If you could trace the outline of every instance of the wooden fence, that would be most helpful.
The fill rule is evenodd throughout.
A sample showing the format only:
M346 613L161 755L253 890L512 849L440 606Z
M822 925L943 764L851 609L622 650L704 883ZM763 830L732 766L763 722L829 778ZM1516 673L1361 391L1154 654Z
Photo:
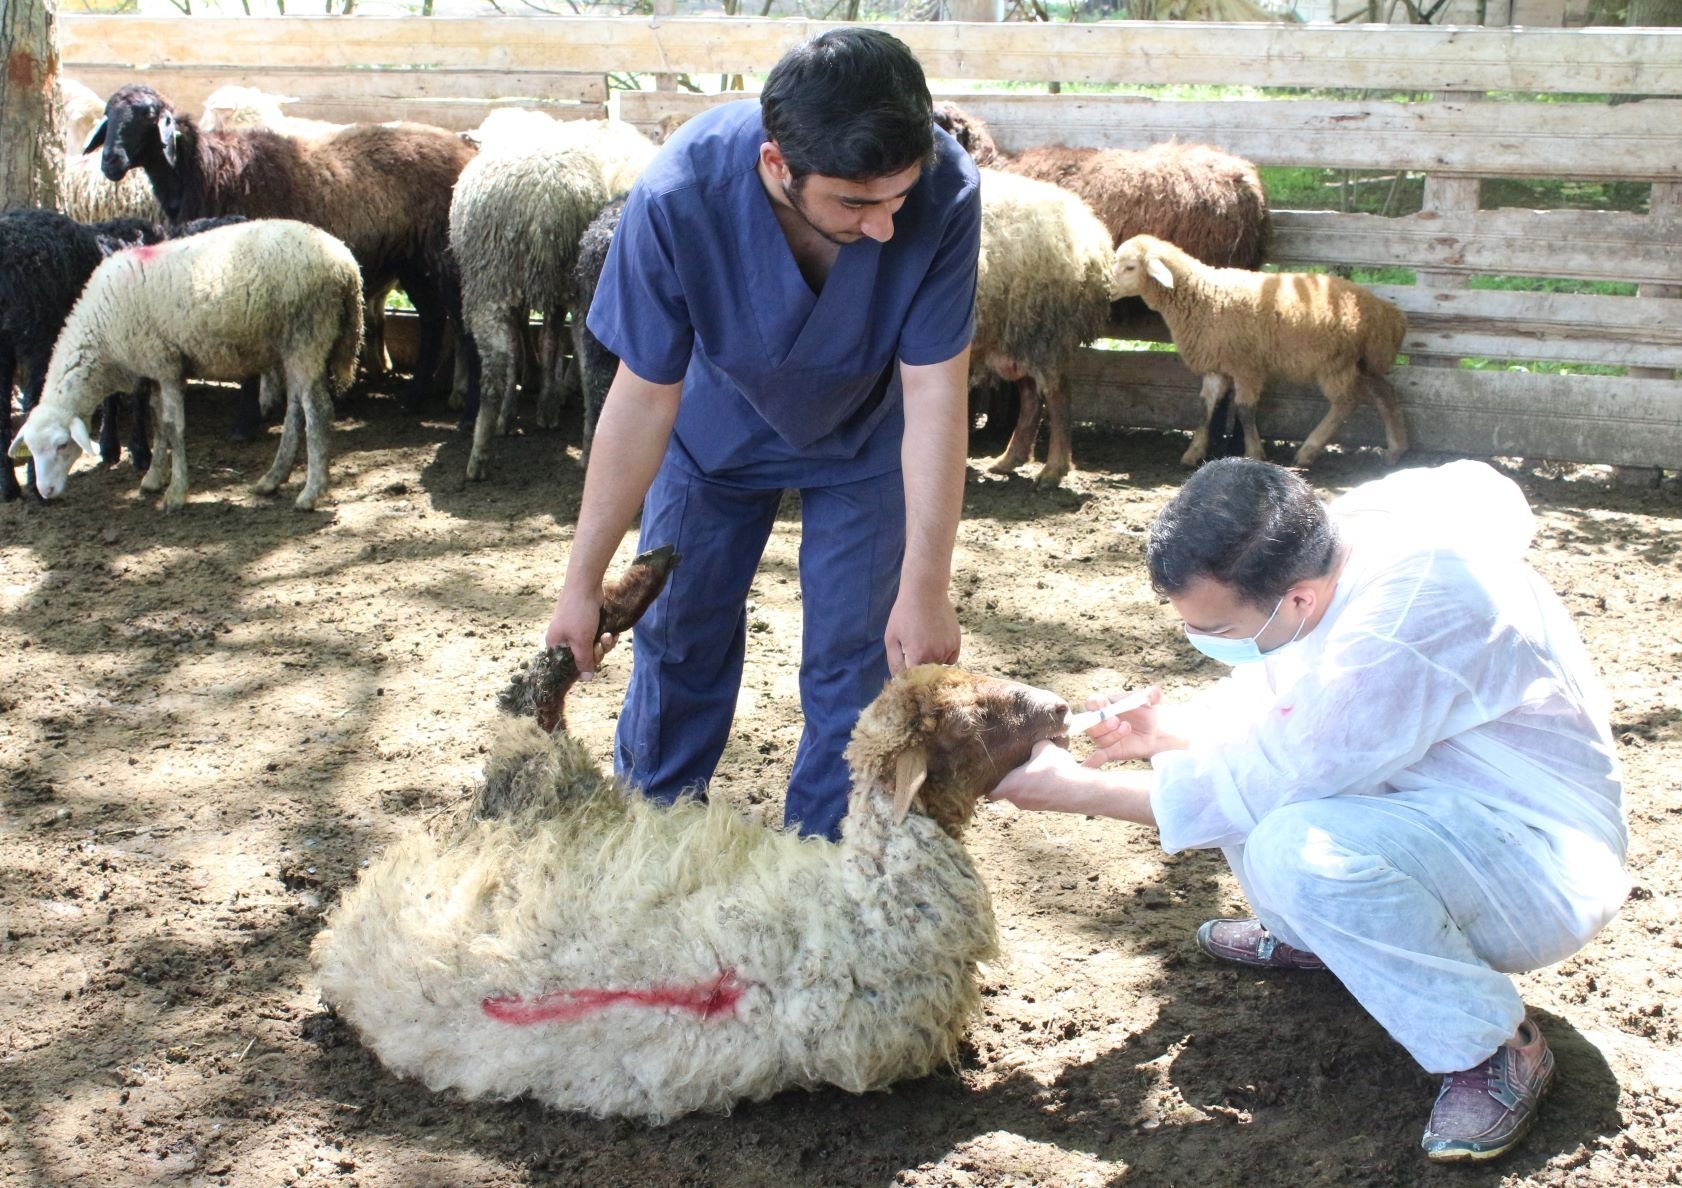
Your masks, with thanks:
M1425 209L1402 217L1277 210L1274 256L1281 264L1399 266L1416 271L1418 284L1379 288L1410 313L1409 364L1396 374L1416 448L1483 455L1522 455L1645 466L1682 467L1682 75L1682 31L1124 23L1089 25L906 24L892 26L959 103L986 119L1007 152L1047 142L1130 148L1172 138L1212 142L1261 164L1425 172ZM466 19L64 17L62 55L67 72L99 88L141 76L188 105L213 83L240 82L315 99L299 115L421 118L466 127L497 101L586 115L600 111L602 72L718 74L763 71L790 45L831 25L748 19L545 18ZM1172 356L1147 352L1085 350L1072 377L1079 418L1117 424L1188 428L1198 416L1195 381ZM1358 89L1404 94L1404 99L1155 100L1113 95L965 91L968 82L1046 81ZM1480 209L1482 178L1599 180L1650 184L1650 211ZM1467 289L1475 275L1623 280L1640 286L1630 297ZM1324 410L1317 393L1287 386L1272 394L1260 417L1265 435L1301 439ZM614 92L618 114L643 127L733 97L667 92ZM1458 367L1461 357L1619 365L1628 375L1565 375ZM1376 417L1363 412L1340 435L1344 441L1382 442Z

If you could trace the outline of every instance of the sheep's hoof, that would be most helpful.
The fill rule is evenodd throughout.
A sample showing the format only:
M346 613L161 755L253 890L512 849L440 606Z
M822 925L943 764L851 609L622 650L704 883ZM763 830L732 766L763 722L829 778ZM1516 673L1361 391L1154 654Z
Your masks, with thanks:
M466 478L470 481L482 481L486 479L488 474L488 464L482 460L470 460L466 470Z
M1384 456L1386 464L1392 466L1398 464L1408 451L1408 447L1404 446L1386 449Z
M186 504L185 496L170 493L166 493L161 504L162 510L167 513L173 513L181 510Z
M1201 464L1205 455L1205 449L1193 446L1184 452L1180 460L1181 465L1187 467L1195 467Z
M155 478L148 472L141 480L139 485L141 491L152 494L163 490L166 485L166 481L160 478Z
M560 428L562 419L560 410L547 410L539 408L535 417L535 423L538 428L544 430L554 430Z
M277 492L280 484L279 480L275 480L266 477L251 487L254 494L272 498Z
M1306 468L1312 465L1321 456L1322 450L1303 448L1298 450L1293 460L1293 466L1297 468Z
M310 512L316 510L317 494L301 493L294 502L294 509L300 512Z
M1036 477L1035 482L1040 489L1053 489L1059 487L1069 471L1068 467L1054 468L1048 463Z
M1016 461L1006 455L993 462L988 468L990 473L1001 475L1007 475L1014 474L1019 467L1024 464L1023 461Z

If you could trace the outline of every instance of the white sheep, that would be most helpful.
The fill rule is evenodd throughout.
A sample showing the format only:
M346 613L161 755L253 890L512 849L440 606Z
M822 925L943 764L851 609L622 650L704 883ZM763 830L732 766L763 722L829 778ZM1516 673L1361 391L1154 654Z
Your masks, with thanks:
M43 397L17 435L11 455L35 458L39 493L49 499L63 491L69 469L81 453L93 451L86 420L105 396L150 381L160 387L152 463L140 485L148 492L165 487L164 510L183 507L188 486L184 434L184 386L189 373L210 380L232 380L273 372L283 374L289 401L275 462L254 490L271 495L292 471L301 428L308 437L308 475L295 506L310 510L326 488L332 389L350 381L361 339L362 289L356 260L341 242L316 228L290 220L255 220L212 230L187 238L119 252L96 267L52 351Z
M1206 416L1181 461L1188 466L1201 463L1207 450L1208 424L1229 379L1234 386L1236 411L1244 432L1247 457L1265 457L1254 414L1265 382L1274 377L1318 384L1331 407L1296 453L1295 466L1312 464L1363 393L1376 401L1386 432L1388 461L1395 462L1407 451L1407 433L1393 385L1386 379L1406 334L1407 320L1401 309L1348 280L1325 274L1258 272L1208 267L1171 244L1150 236L1135 236L1116 250L1116 280L1122 294L1139 296L1165 320L1184 365L1202 376Z
M1046 462L1035 482L1042 486L1057 486L1072 466L1070 401L1062 377L1079 347L1104 333L1114 292L1112 239L1103 224L1081 199L1054 184L983 168L980 172L982 219L974 339L971 350L972 383L989 372L1017 386L1021 400L1018 421L1003 455L990 468L997 473L1012 472L1031 459L1043 411L1051 422Z
M995 953L995 930L987 890L958 838L978 799L1042 739L1067 736L1067 703L1030 687L928 664L895 677L860 718L846 754L855 781L841 843L802 838L752 822L721 801L653 805L601 771L582 743L526 720L508 720L496 739L474 805L403 838L373 862L333 912L310 952L323 997L393 1071L472 1098L529 1095L559 1108L659 1121L826 1082L859 1093L950 1065L966 1022L979 1007L975 965Z
M554 121L542 113L499 108L476 134L483 148L457 181L450 212L451 247L461 268L464 317L478 347L481 364L481 399L467 474L472 480L486 477L493 435L511 430L524 329L533 308L543 313L543 376L538 398L538 426L549 428L559 425L561 400L557 372L560 332L575 296L574 268L584 230L609 200L626 191L656 150L637 130L618 121Z
M64 150L67 158L79 155L93 130L104 116L104 99L86 85L67 76L61 76L59 80L60 95L64 114L64 129L63 136Z
M301 101L295 96L284 96L241 85L223 85L207 96L199 126L203 132L264 128L289 136L306 139L331 135L348 129L351 125L287 115L283 105Z

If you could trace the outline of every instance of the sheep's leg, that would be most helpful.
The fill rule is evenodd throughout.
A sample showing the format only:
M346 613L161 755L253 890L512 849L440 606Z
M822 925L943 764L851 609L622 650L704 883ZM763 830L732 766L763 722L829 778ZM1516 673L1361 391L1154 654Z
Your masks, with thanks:
M1363 374L1363 383L1377 405L1386 432L1387 446L1385 454L1387 463L1395 464L1407 451L1409 446L1407 429L1399 405L1398 395L1388 378Z
M1181 458L1181 464L1190 467L1198 466L1203 462L1207 454L1211 421L1225 389L1227 377L1219 372L1203 375L1201 390L1201 396L1204 407L1204 415L1200 424L1193 432L1191 442Z
M574 322L574 354L578 364L583 392L583 415L581 465L588 466L594 435L610 386L618 368L618 360L589 330L581 318Z
M263 410L265 406L265 398L260 377L248 376L241 380L234 418L228 434L229 440L236 442L250 442L256 440L262 431Z
M0 341L0 501L10 501L18 499L22 493L10 454L14 430L11 410L15 361L13 348Z
M1025 376L1016 382L1020 401L1017 423L1004 452L990 467L991 472L1003 474L1013 472L1031 460L1042 416L1043 408L1038 386L1032 376Z
M154 454L151 444L155 423L152 406L153 384L144 381L126 398L132 404L134 416L130 434L129 446L132 464L135 470L143 475L149 470Z
M1067 391L1062 385L1058 375L1048 375L1039 386L1049 423L1049 438L1046 462L1035 481L1042 488L1057 487L1072 468L1072 432L1070 403Z
M536 405L536 426L546 430L559 428L566 394L563 378L565 359L562 347L566 312L563 307L543 310L543 323L540 338L540 360L541 382Z
M120 460L121 446L120 422L122 397L118 394L111 394L99 406L100 419L98 439L101 467L109 467L114 465Z
M410 379L404 385L399 396L399 404L406 413L417 413L428 400L440 366L451 324L447 305L436 281L419 268L404 272L401 282L416 310L419 339L416 364Z
M497 436L507 436L511 433L518 404L520 363L524 360L525 346L524 327L527 319L517 311L508 311L501 326L503 349L509 364L500 392L492 391L500 399L495 424Z
M518 339L508 333L508 320L502 313L489 316L475 317L472 331L480 357L481 398L474 426L473 443L466 474L469 480L481 480L486 477L491 456L494 431L501 414L501 405L506 401L514 363L511 347L518 347Z
M182 380L177 376L160 382L159 431L167 445L170 458L170 478L163 497L162 506L165 511L177 511L185 505L188 486L188 473L186 453L184 445L184 393Z
M253 488L255 493L266 496L273 495L288 478L294 466L304 418L303 401L308 393L301 387L288 383L286 393L286 407L280 439L274 461L269 469Z
M294 386L299 394L295 404L302 407L306 442L306 478L304 486L295 502L296 510L311 511L327 489L329 462L329 432L334 416L325 373L312 377L306 377Z
M1252 459L1266 460L1266 451L1259 433L1256 417L1266 378L1263 374L1235 374L1231 376L1234 387L1233 400L1234 411L1242 428L1245 445L1245 456Z
M39 401L44 388L46 374L50 359L50 354L46 357L39 356L24 361L28 376L20 386L20 412L25 422ZM35 461L31 460L26 467L26 490L38 492ZM6 394L9 406L10 392L9 387Z
M370 287L366 297L364 316L364 336L360 360L361 367L370 381L379 381L389 375L390 365L385 343L386 300L395 287L395 281L388 279Z
M151 460L142 478L140 486L142 491L155 492L162 490L167 483L170 454L170 446L163 421L162 398L156 385L149 384L149 392L146 397L151 419Z
M1355 405L1360 387L1360 374L1352 364L1346 369L1321 377L1319 385L1329 404L1328 411L1296 453L1294 465L1300 467L1312 465L1322 454L1327 444Z

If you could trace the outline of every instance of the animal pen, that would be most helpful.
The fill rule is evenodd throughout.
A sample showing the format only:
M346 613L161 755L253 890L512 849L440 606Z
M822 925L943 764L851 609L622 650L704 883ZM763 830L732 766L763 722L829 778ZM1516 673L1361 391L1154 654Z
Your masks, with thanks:
M1682 30L1581 30L1116 22L1101 24L893 24L920 59L938 93L987 120L1004 151L1048 144L1132 148L1169 140L1212 143L1265 167L1314 167L1425 175L1422 208L1402 215L1276 208L1271 260L1280 266L1411 270L1415 283L1369 286L1407 311L1412 325L1395 379L1416 450L1658 467L1682 464ZM598 117L610 111L645 129L736 95L609 89L605 73L728 76L767 70L786 47L827 27L811 21L738 18L164 18L65 16L63 69L103 93L137 79L193 110L215 86L238 82L298 98L293 114L344 121L404 118L469 129L500 103L534 107L558 116ZM1196 380L1170 354L1146 349L1084 349L1069 379L1075 420L1119 426L1190 429L1201 415ZM1642 210L1496 208L1484 191L1489 179L1632 183L1649 191ZM1197 85L1288 90L1266 98L1174 99L1110 93L1030 93L1050 80L1066 84ZM1302 440L1325 408L1312 388L1275 389L1259 411L1264 437ZM1381 443L1375 410L1363 406L1338 435L1343 443ZM1550 278L1548 285L1478 288L1486 278ZM1619 281L1630 295L1572 291ZM1023 89L978 91L980 83L1007 83Z

